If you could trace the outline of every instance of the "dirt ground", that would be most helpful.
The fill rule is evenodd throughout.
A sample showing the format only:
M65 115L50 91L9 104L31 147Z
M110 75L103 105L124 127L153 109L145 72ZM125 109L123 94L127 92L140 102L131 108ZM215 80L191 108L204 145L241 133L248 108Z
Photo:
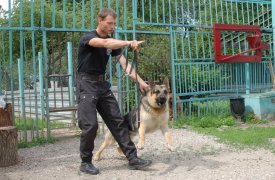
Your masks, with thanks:
M145 180L155 179L160 180L205 179L214 180L226 179L257 180L255 179L268 180L275 179L275 154L267 150L261 149L257 150L245 149L236 149L223 144L218 143L214 138L196 133L186 129L172 129L171 132L175 151L171 152L165 147L164 138L160 132L156 132L147 136L144 149L138 151L138 155L145 159L151 159L154 163L147 169L142 171L138 170L127 170L127 160L119 157L114 146L110 147L104 152L102 161L94 162L94 164L100 171L100 175L89 175L79 172L80 159L79 156L79 137L69 137L63 138L53 144L25 149L19 149L20 161L18 165L4 168L0 168L0 179L3 180L52 180L56 179L77 180L87 179L98 180L96 179L117 180L131 179L136 180ZM96 140L96 145L95 149L97 149L103 140L103 136L99 136Z

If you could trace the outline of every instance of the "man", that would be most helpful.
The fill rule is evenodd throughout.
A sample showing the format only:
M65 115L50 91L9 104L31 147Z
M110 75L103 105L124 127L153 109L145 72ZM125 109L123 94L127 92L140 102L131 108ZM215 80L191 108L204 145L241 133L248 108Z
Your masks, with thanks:
M98 25L95 31L88 33L81 37L78 52L78 73L76 91L78 103L78 111L77 111L79 126L82 131L80 141L80 155L82 162L80 167L80 171L90 174L98 174L99 170L92 165L92 152L94 148L94 142L98 128L97 115L97 110L102 117L105 123L116 140L129 161L129 169L140 169L149 166L152 162L149 160L144 160L137 157L137 150L129 135L127 124L123 119L120 113L119 107L114 95L110 89L110 83L105 80L105 76L106 66L110 55L118 57L122 67L127 74L139 83L141 92L150 87L137 75L137 80L134 68L129 75L131 67L129 63L126 68L126 60L122 53L121 48L128 46L134 50L138 50L138 45L145 41L127 41L117 40L109 37L109 33L113 33L116 23L116 13L111 9L102 9L98 15Z

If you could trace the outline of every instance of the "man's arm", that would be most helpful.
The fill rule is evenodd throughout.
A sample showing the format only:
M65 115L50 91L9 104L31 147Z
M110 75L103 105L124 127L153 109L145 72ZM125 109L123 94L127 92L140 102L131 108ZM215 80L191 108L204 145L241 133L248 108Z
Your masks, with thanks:
M96 47L102 47L110 49L118 49L124 47L129 46L134 49L136 49L140 43L142 43L145 41L138 41L134 40L130 41L119 40L111 38L104 39L100 38L93 38L87 43L91 46Z
M140 87L139 87L142 92L144 92L148 90L149 86L149 85L145 83L143 79L137 74L136 73L135 69L133 67L132 72L131 69L131 65L132 64L128 63L126 68L126 59L123 55L119 56L121 55L117 56L117 57L121 57L119 59L119 61L122 67L126 74L130 76L133 80L138 81ZM130 70L131 71L131 75L130 72Z

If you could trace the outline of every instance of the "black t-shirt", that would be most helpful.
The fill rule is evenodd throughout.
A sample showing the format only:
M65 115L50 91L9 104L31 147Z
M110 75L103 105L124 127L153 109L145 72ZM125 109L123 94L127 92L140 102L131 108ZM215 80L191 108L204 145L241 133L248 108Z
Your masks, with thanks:
M88 45L88 42L93 38L98 37L96 38L101 38L97 33L95 30L93 31L88 33L82 36L79 43L78 54L78 64L77 71L80 72L84 72L93 75L100 75L105 74L106 68L109 58L110 54L112 56L117 56L121 54L121 49L115 49L115 50L104 48L99 48ZM111 37L107 37L105 38L109 38Z

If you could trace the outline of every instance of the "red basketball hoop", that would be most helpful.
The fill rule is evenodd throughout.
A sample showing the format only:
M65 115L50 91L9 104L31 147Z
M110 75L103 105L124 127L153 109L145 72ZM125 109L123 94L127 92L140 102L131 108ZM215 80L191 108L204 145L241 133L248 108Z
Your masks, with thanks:
M232 62L260 62L262 58L262 51L267 50L268 48L268 44L264 42L261 41L261 33L260 26L252 25L246 25L224 24L214 24L214 46L215 58L215 62ZM222 52L222 48L221 33L222 31L243 32L248 32L251 34L246 37L248 44L251 49L245 50L245 51L230 55L223 55ZM245 55L251 52L256 52L252 55Z

